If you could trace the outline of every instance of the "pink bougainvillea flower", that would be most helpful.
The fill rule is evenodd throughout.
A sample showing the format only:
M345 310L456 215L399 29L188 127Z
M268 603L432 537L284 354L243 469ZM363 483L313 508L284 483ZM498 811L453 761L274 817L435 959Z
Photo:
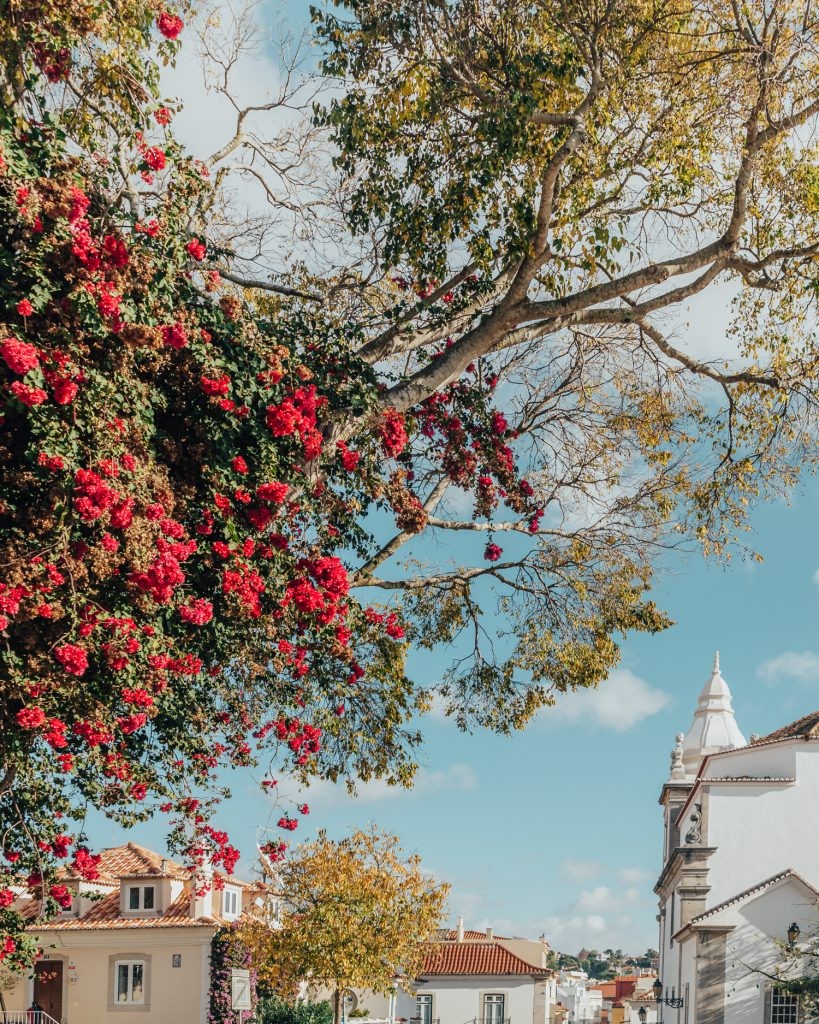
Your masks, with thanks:
M64 644L55 648L54 655L55 659L60 663L67 672L77 676L82 676L88 668L88 658L86 650L80 646L72 644Z
M39 352L35 346L12 337L9 337L0 342L0 356L14 373L24 375L39 365Z
M193 239L187 243L186 250L191 257L198 262L204 258L206 254L206 247L199 239Z
M502 553L502 548L494 543L488 543L485 548L484 553L484 558L489 561L494 562L498 560Z
M156 22L158 29L165 38L171 40L176 40L184 27L184 23L181 17L174 15L166 11L162 11L157 17Z

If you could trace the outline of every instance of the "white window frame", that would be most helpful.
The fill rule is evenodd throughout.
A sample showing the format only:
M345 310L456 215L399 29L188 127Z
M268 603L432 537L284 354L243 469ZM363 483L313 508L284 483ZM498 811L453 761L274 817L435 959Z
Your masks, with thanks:
M114 1006L137 1006L144 1005L146 992L145 991L147 976L147 963L143 960L127 960L123 959L114 961ZM141 987L139 999L133 999L134 967L141 967ZM126 999L120 999L120 971L122 967L126 967Z
M501 992L484 992L482 1000L482 1017L484 1024L502 1024L506 1019L506 994ZM488 1012L488 1006L500 1007L500 1015L498 1016L493 1012Z
M157 909L157 887L154 885L128 885L128 896L126 909L131 912ZM146 891L152 891L151 906L146 908L145 901ZM138 894L136 907L131 905L131 898L135 890Z
M416 1016L419 1024L432 1024L434 1017L434 996L429 993L416 993ZM422 1005L429 1008L427 1012L422 1011Z
M769 1024L799 1024L799 1001L797 996L777 986L773 986L771 990L770 1011Z
M222 917L234 919L240 917L241 905L240 892L234 888L229 888L225 887L222 892ZM232 909L229 909L229 903L232 904Z

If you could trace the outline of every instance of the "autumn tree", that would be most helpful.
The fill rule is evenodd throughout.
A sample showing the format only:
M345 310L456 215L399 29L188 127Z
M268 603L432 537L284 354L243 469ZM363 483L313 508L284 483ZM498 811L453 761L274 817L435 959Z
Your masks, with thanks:
M241 938L252 951L261 989L290 996L305 981L312 990L329 989L333 994L336 1021L340 1018L339 1000L344 989L354 987L387 994L397 983L409 985L420 975L428 946L442 923L449 885L436 881L421 869L420 857L403 853L397 837L371 829L334 842L321 831L316 840L295 848L281 866L276 885L283 901L282 927L270 929L263 923L246 925Z
M0 4L0 740L0 958L19 967L34 953L24 923L66 904L72 880L97 871L82 822L90 805L129 825L157 811L169 815L173 847L195 865L209 857L230 870L239 853L213 821L219 767L258 765L268 792L276 775L411 782L427 688L406 675L409 644L451 653L439 696L461 726L514 730L563 691L600 684L617 660L622 635L669 625L649 596L654 564L671 545L730 552L753 500L790 485L815 460L817 357L812 320L817 289L817 14L809 0L451 0L343 0L313 17L322 73L303 83L290 56L278 92L249 105L232 89L232 73L251 36L243 15L224 41L206 16L198 39L186 5L149 0L3 0ZM207 154L188 154L172 135L177 102L161 97L161 72L183 45L203 47L212 87L233 109L236 128ZM721 283L734 306L733 326L703 354L680 329L689 303ZM257 186L265 211L235 212L248 187ZM299 816L285 808L279 823L289 833Z

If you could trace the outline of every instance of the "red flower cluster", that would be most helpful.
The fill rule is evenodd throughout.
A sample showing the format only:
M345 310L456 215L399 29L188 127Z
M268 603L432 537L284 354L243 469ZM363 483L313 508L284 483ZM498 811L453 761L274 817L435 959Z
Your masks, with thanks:
M404 416L392 407L383 412L379 428L379 434L384 452L388 457L396 457L402 453L408 442L408 438Z
M313 384L296 390L280 403L268 406L266 419L267 425L275 437L299 436L303 447L303 454L306 461L311 461L319 455L322 445L322 436L316 425L318 413L327 403L325 396L319 396Z
M211 621L213 617L213 607L212 603L203 598L193 600L190 604L180 607L179 612L180 617L186 622L190 624L199 626L204 625Z
M39 365L40 358L38 350L35 346L12 337L9 337L0 342L0 355L13 372L20 375L24 375Z
M83 647L72 644L64 644L57 647L54 652L55 659L68 673L78 676L82 676L88 668L88 656L86 651Z
M172 40L176 40L184 27L184 22L179 16L166 12L161 12L156 20L157 27L163 36L167 39Z
M16 717L17 723L24 729L32 730L40 728L46 720L46 716L42 708L35 706L27 706L18 711Z
M188 253L194 260L198 262L204 259L207 250L205 245L200 239L193 239L188 242L185 248Z

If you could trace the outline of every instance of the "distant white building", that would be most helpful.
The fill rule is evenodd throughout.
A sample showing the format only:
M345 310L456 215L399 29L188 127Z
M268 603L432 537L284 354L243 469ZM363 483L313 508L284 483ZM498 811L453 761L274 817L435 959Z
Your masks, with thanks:
M790 927L795 924L804 936L816 931L819 890L819 711L747 744L735 721L730 692L721 674L718 654L710 677L700 694L691 728L677 737L669 777L661 793L665 830L663 868L655 888L659 902L660 938L660 973L664 998L681 1005L662 1005L661 1019L667 1024L795 1024L800 1021L796 1000L774 982Z
M600 1021L603 1002L603 995L600 989L591 988L592 983L586 972L581 970L560 970L557 981L557 1000L567 1011L565 1018L566 1024L595 1024Z

